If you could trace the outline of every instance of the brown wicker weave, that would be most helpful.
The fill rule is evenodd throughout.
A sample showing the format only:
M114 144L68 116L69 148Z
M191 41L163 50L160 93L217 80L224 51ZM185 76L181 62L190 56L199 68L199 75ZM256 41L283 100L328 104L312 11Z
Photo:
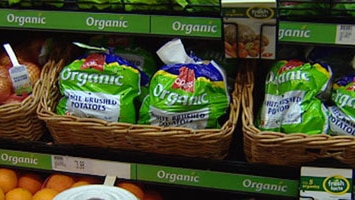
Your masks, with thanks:
M32 94L20 103L13 103L5 104L0 106L0 137L2 138L18 140L24 140L35 141L41 138L46 131L45 123L38 118L36 111L38 104L40 100L41 92L40 87L38 81L37 81L33 88Z
M274 165L293 166L299 166L305 163L313 161L320 158L334 158L355 168L355 137L349 136L332 136L324 134L313 135L309 135L302 133L298 133L286 134L278 132L266 131L262 131L255 127L254 122L253 109L253 96L255 69L257 67L255 62L250 61L245 66L245 75L243 79L243 96L241 100L242 104L242 116L244 147L246 158L250 163L261 163ZM259 96L265 96L263 94Z
M55 108L60 97L57 78L64 65L62 60L55 65L47 66L44 70L45 76L41 81L43 93L37 112L40 119L44 120L48 128L56 143L63 144L74 144L117 149L134 150L164 154L217 159L222 159L227 156L235 127L238 118L240 103L239 102L241 87L236 85L236 88L232 94L229 118L220 129L211 129L195 130L187 128L179 128L173 127L167 128L149 125L141 125L125 123L109 122L103 120L90 118L81 118L73 116L63 116L55 114Z

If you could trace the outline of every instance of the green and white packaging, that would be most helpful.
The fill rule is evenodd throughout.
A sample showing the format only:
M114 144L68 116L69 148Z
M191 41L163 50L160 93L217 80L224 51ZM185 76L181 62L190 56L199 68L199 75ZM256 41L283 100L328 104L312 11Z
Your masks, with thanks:
M299 199L302 200L353 200L353 170L350 168L338 168L320 167L306 166L302 166L300 171L299 192Z
M226 111L230 102L230 98L227 91L226 78L219 66L213 61L206 63L187 55L180 39L176 39L169 42L159 49L157 53L161 59L166 65L160 68L154 75L151 80L149 88L149 95L145 98L140 111L139 123L155 125L168 127L172 126L177 127L186 127L194 129L219 128L218 120Z
M57 107L57 113L61 115L72 115L80 117L95 118L113 122L121 122L136 123L136 111L134 102L140 93L141 79L141 73L136 67L131 65L125 60L112 53L91 53L75 60L71 63L63 68L59 77L59 86L61 94L64 95Z
M297 60L283 61L275 62L267 77L265 91L265 98L256 120L256 125L262 130L276 131L284 133L295 133L297 132L311 134L327 133L328 129L328 112L323 102L319 97L328 90L330 83L332 73L329 66L316 63L304 63Z
M335 105L329 107L330 116L329 120L330 126L330 133L333 135L350 135L355 136L355 106L354 108L355 102L355 75L348 75L350 76L345 76L335 81L334 85L333 83L332 100Z

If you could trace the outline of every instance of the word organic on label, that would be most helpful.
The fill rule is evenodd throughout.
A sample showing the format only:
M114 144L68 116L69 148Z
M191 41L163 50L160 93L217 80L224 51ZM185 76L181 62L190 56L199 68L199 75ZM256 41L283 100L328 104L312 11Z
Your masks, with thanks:
M188 35L189 35L194 32L198 32L213 33L217 33L218 31L218 27L217 25L195 24L185 24L179 21L175 21L172 25L172 29L175 31L181 31Z
M250 189L251 189L257 192L266 191L283 192L287 193L287 185L283 185L282 183L276 184L266 183L254 181L250 179L244 179L242 183L243 187Z
M43 169L50 170L51 168L51 161L50 157L45 154L33 153L25 152L0 149L1 154L0 155L0 164L3 165L10 166L23 167L27 167L35 169Z
M12 13L9 13L6 17L7 22L11 23L15 23L19 25L20 26L24 26L26 24L46 24L46 17L40 16L19 16Z
M88 17L86 20L86 25L91 27L92 26L99 27L97 28L101 30L104 29L106 27L125 28L128 28L128 21L126 20L112 20L96 19L93 17Z

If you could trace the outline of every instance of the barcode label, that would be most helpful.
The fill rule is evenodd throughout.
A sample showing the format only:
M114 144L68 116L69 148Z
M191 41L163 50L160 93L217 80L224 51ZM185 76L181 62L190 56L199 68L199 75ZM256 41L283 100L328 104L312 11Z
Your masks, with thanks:
M340 30L345 31L351 31L352 30L352 26L350 25L338 25L340 26Z
M64 162L64 157L62 156L53 156L53 167L56 168L62 167L66 167L65 160Z
M353 34L354 25L337 25L336 42L336 44L340 44L351 45L355 44L355 34Z
M58 171L76 173L84 174L99 175L105 176L106 175L113 175L121 178L130 179L131 177L131 163L126 163L110 161L101 160L86 158L66 156L56 155L52 155L52 169Z

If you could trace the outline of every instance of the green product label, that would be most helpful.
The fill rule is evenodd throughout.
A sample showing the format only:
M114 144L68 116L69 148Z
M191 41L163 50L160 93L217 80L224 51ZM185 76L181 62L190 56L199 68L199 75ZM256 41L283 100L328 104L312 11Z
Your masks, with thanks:
M312 23L287 22L279 22L279 30L278 39L282 42L291 42L312 43L335 44L336 34L337 30L336 25L332 24Z
M354 107L355 95L354 93L355 87L354 75L348 75L337 79L333 85L332 92L332 98L331 98L335 105L330 107L329 106L330 116L330 126L331 134L336 135L355 135L355 117L354 113L355 109Z
M187 17L163 16L151 16L151 33L154 34L172 35L189 36L210 37L215 38L219 38L223 35L221 34L222 30L222 19L218 18L209 18Z
M176 64L165 66L155 73L150 83L150 87L149 96L146 98L140 111L140 118L139 123L145 124L149 124L168 127L171 126L186 127L195 129L214 128L219 128L218 118L224 114L229 104L229 98L226 86L226 78L219 68L216 64Z
M339 109L343 112L353 121L355 120L355 114L354 116L355 110L354 106L355 96L354 90L355 92L355 76L353 75L347 75L349 76L344 76L335 81L333 85L332 96L332 100Z
M258 116L256 123L260 129L278 131L285 133L290 133L301 132L311 134L327 133L328 129L328 113L326 108L322 101L321 97L329 96L329 91L331 72L329 66L325 65L323 66L317 63L311 64L296 60L291 60L287 62L283 61L277 61L268 74L266 82L265 93L265 98Z
M301 191L324 191L331 194L336 195L342 195L351 191L352 183L352 179L346 178L344 176L338 175L333 175L335 176L323 177L313 177L305 176L301 177L300 188Z
M52 169L51 162L51 156L49 155L37 153L24 152L18 151L7 150L1 149L0 152L1 152L0 159L0 164L10 166L20 167L24 167L38 169L50 170Z
M329 114L329 121L330 131L329 131L331 135L349 135L354 136L355 134L355 124L353 118L354 117L349 116L336 106L330 106L329 108L328 106Z
M110 54L97 54L93 53L82 59L77 59L64 68L60 73L59 84L61 92L64 96L59 103L57 107L57 113L63 115L71 115L81 117L92 117L114 122L126 122L135 123L136 119L136 111L133 103L140 93L140 73L138 69L128 65L125 60L122 60L114 55Z
M284 179L268 178L256 176L233 174L218 172L188 169L147 165L137 164L137 180L142 181L150 181L169 184L186 185L191 186L212 188L219 189L254 193L267 194L282 196L297 197L298 189L298 182Z
M145 15L125 14L99 13L74 12L54 11L19 10L18 10L0 10L0 24L4 27L27 28L53 29L60 30L96 31L113 32L147 33L149 33L150 21L150 17Z

